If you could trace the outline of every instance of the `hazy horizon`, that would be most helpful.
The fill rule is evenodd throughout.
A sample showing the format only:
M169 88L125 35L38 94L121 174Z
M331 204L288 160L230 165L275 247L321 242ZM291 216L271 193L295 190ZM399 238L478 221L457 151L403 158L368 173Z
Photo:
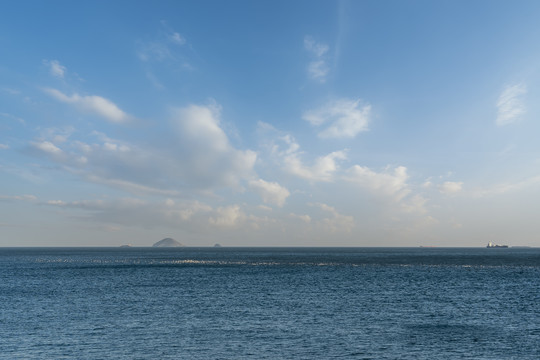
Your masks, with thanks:
M473 1L199 1L115 2L21 1L3 3L0 25L0 247L148 246L169 236L191 247L221 245L228 247L485 247L487 243L540 247L540 203L539 98L540 88L540 1Z

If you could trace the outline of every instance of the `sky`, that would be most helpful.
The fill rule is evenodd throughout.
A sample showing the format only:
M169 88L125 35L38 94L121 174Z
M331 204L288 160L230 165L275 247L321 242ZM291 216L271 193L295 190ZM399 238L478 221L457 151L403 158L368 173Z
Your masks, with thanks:
M540 1L299 1L21 1L4 2L0 14L0 246L148 246L168 236L188 246L379 246L485 246L489 241L512 246L540 246L540 141Z

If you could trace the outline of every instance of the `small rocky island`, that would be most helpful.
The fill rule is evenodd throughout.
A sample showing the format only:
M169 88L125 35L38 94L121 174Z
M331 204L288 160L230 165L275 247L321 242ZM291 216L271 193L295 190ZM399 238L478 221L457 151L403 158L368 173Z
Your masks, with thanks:
M185 245L171 238L165 238L153 244L153 247L184 247Z

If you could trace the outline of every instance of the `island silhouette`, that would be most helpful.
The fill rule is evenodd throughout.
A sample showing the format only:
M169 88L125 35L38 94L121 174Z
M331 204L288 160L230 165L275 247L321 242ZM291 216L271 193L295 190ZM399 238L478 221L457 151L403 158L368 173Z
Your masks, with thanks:
M185 245L172 238L165 238L153 244L153 247L184 247Z

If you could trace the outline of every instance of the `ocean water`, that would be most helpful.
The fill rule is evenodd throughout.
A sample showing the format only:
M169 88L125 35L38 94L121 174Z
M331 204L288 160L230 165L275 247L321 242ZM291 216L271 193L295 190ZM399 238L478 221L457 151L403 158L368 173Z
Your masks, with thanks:
M0 359L409 359L540 359L540 249L348 248L185 248L177 249L141 248L0 248Z

